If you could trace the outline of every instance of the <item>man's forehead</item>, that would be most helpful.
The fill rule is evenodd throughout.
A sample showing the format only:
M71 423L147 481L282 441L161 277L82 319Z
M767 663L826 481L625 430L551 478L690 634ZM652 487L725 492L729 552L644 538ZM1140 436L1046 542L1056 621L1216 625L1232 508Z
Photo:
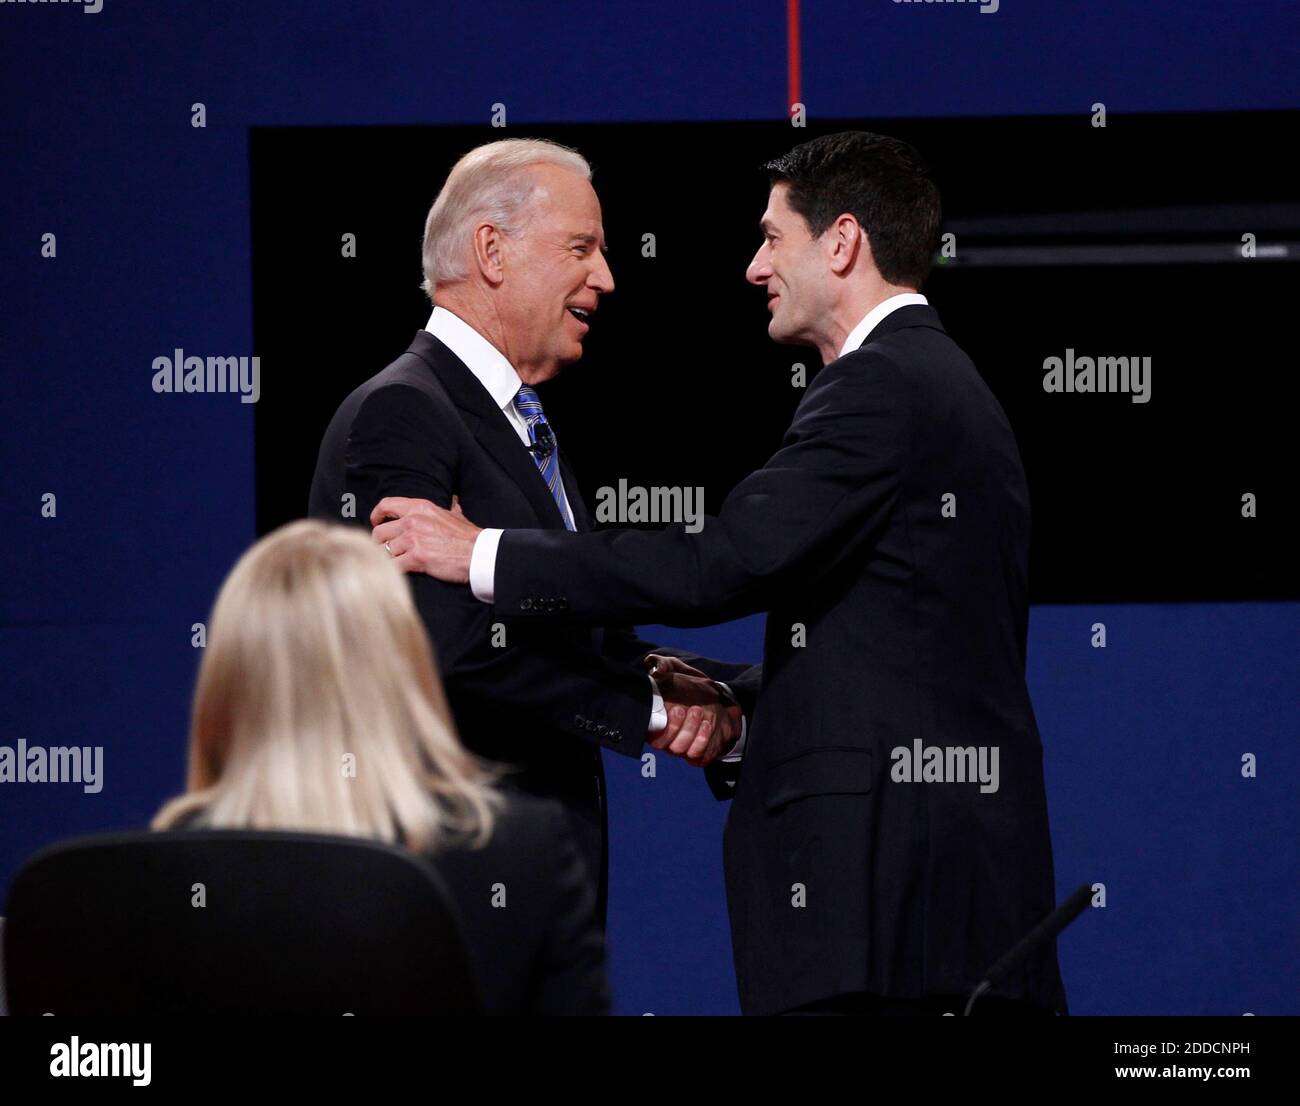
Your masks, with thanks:
M585 236L603 240L603 232L600 203L590 182L574 173L561 171L546 181L539 181L533 196L535 208L545 221L566 235L574 237Z
M765 228L779 224L787 219L792 211L785 197L789 187L783 182L779 182L772 187L769 196L767 206L760 220L760 224Z

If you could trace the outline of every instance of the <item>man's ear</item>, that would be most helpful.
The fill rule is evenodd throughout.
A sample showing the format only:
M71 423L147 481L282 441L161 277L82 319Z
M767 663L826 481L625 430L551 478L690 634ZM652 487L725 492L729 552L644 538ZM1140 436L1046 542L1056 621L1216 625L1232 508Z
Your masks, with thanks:
M482 276L492 285L499 285L504 278L504 259L505 237L496 226L490 223L482 223L475 228L472 241L475 262Z
M830 264L833 273L840 274L848 270L856 261L864 250L869 257L869 248L866 241L866 236L856 218L850 214L844 213L837 217L826 232Z

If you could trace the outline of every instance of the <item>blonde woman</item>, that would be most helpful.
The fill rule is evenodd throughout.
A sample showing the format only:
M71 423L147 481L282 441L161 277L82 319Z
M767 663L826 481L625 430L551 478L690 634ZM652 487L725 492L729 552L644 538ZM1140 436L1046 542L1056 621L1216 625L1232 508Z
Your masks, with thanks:
M562 807L496 790L490 771L460 745L426 636L401 571L362 531L316 521L299 521L283 527L255 544L237 563L217 596L193 702L187 792L164 805L152 822L153 829L210 828L282 829L363 837L401 844L428 857L456 898L487 1009L492 1013L606 1013L603 939L594 922L594 894ZM492 908L492 885L510 886L510 910Z

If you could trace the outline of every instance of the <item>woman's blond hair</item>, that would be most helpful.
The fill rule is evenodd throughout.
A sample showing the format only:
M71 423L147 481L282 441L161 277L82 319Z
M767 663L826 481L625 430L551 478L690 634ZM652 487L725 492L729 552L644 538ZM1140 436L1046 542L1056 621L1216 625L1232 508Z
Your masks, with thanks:
M480 845L490 836L497 799L490 772L459 743L427 637L404 577L385 552L359 530L315 521L299 521L283 527L256 543L239 560L222 587L213 610L193 701L187 792L162 806L151 827L165 830L190 811L202 809L206 826L296 830L377 838L429 851L455 835Z

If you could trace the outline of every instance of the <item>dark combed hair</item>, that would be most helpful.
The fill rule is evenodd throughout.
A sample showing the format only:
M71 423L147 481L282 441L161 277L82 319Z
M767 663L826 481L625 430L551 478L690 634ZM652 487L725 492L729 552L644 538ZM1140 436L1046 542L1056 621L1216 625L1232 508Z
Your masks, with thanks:
M864 131L852 131L823 136L798 145L788 153L764 164L772 185L788 184L788 202L805 220L814 239L821 236L840 214L852 214L866 233L877 269L888 283L919 288L929 272L938 243L941 214L939 192L917 150L900 140Z

